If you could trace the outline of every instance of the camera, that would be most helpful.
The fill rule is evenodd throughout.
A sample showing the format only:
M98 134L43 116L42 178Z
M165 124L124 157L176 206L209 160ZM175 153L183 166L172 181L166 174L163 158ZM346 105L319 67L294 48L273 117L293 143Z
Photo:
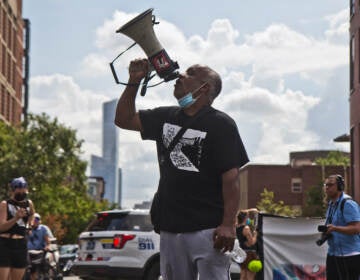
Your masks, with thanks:
M327 230L327 226L325 225L318 225L318 232L320 232L325 233Z
M326 234L327 230L327 226L325 225L319 225L318 227L318 231L321 232L322 232L322 234L321 238L319 238L316 242L317 245L319 246L323 245L324 242L328 240L328 239L332 237L332 236L331 232L330 234Z

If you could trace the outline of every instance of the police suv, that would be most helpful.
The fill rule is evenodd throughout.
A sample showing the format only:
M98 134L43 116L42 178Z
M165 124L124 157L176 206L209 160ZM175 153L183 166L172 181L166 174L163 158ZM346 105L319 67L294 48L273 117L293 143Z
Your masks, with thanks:
M150 219L149 210L132 210L115 210L105 211L97 213L96 219L89 225L85 232L82 232L79 237L79 243L78 258L74 263L72 269L73 273L83 279L138 279L149 280L162 279L160 275L160 261L159 246L160 240L159 235L154 232ZM232 279L238 279L239 273L239 267L235 263L232 267Z

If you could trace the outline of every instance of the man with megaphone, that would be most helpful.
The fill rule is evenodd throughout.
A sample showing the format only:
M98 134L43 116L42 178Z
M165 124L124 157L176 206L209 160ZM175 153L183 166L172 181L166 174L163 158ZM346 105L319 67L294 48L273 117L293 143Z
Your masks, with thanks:
M115 124L121 128L141 132L141 138L156 141L160 174L159 186L152 203L151 216L155 229L160 235L160 266L163 279L182 280L229 279L230 257L226 252L233 249L236 232L235 226L240 197L239 182L239 168L249 161L235 122L226 114L212 107L213 102L220 92L222 84L220 76L210 67L196 64L188 68L185 73L179 75L176 81L173 93L180 106L157 107L153 109L136 111L135 101L141 80L145 78L149 70L149 63L147 59L137 59L130 62L128 83L118 102L115 119Z

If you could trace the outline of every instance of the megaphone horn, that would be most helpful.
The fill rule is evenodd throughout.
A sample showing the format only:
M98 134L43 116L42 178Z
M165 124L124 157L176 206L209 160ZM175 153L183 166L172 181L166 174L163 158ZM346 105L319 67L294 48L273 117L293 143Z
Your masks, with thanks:
M169 81L177 78L179 73L174 71L179 68L177 62L172 61L165 50L161 45L156 36L153 29L153 25L156 23L155 18L152 14L153 9L150 8L131 20L121 27L115 32L121 33L129 37L137 43L143 50L147 56L149 61L156 71L160 78L164 79L165 81Z

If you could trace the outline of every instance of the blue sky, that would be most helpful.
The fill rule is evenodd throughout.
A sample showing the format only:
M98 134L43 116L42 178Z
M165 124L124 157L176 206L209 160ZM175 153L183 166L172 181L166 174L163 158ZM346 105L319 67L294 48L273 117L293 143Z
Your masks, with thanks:
M78 137L84 140L84 159L88 160L90 154L101 155L101 103L118 97L124 88L114 83L108 64L117 54L133 42L125 35L114 33L119 27L148 8L154 8L153 12L160 24L153 27L157 37L172 59L178 61L181 72L194 63L208 64L222 75L224 86L222 93L214 103L214 107L225 111L235 119L252 163L288 163L289 152L316 149L337 149L349 151L348 144L335 144L332 138L349 131L348 76L348 40L349 15L348 1L332 0L314 0L292 1L287 0L253 1L248 0L236 1L159 1L39 0L35 1L23 0L23 16L31 21L30 73L31 77L29 111L36 113L45 112L78 131ZM154 142L142 141L137 133L120 130L120 165L123 169L123 206L131 206L136 202L150 199L157 186L158 174ZM148 90L146 97L138 97L138 108L151 108L156 106L176 104L172 96L173 81ZM136 47L120 58L116 67L121 78L126 81L128 64L131 59L146 56L140 48Z

